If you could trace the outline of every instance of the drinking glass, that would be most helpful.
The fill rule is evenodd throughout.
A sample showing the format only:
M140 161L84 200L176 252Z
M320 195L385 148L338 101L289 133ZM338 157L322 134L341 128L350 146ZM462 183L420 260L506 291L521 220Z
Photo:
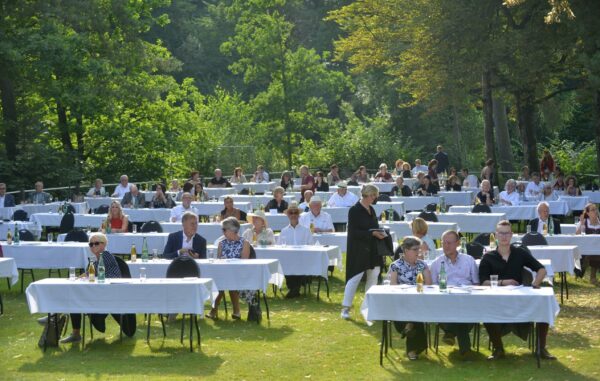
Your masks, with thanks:
M498 286L498 275L490 275L490 282L491 288L497 288Z
M279 238L279 245L285 247L287 243L286 244L286 240L285 237L281 236Z
M152 260L154 261L158 260L158 249L153 249L152 252Z
M140 267L140 281L143 282L146 280L146 268L144 267Z
M215 258L215 254L214 249L209 249L208 253L208 257L209 263L213 263Z
M47 233L47 239L48 243L52 243L53 241L53 233Z
M526 227L526 232L527 234L531 233L531 226L529 223Z
M137 226L138 225L134 224L132 226L132 233L135 234L137 233Z
M76 280L76 278L75 267L69 267L69 280L72 281Z

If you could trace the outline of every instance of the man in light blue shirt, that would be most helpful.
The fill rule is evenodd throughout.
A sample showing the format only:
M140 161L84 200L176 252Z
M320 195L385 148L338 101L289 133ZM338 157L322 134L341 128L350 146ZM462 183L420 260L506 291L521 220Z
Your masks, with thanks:
M442 245L444 254L434 260L430 267L433 284L439 284L439 275L442 263L444 264L448 286L456 286L479 285L478 267L475 261L472 257L465 253L458 253L458 248L460 244L460 239L457 232L449 229L442 234ZM455 337L458 338L459 350L464 359L470 356L471 348L469 333L474 324L467 323L445 323L440 325L445 332L443 339L444 342L450 345L454 345Z

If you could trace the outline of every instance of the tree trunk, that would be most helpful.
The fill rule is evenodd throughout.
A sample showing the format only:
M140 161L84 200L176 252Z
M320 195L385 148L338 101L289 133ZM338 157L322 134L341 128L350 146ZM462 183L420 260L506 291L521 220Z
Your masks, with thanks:
M525 163L529 166L530 172L539 172L539 165L537 155L537 142L535 134L534 109L533 97L531 92L520 92L516 94L517 112L517 117L522 140L524 157Z
M504 171L510 172L514 171L512 150L511 148L507 117L506 112L506 107L504 101L501 97L493 97L493 115L498 151L499 167Z
M456 105L452 104L453 119L455 139L457 145L458 159L457 166L457 170L463 169L463 164L466 160L466 156L464 153L464 148L462 144L462 137L459 120L459 114Z
M83 136L84 132L83 121L83 115L79 112L76 117L76 133L77 147L78 159L81 163L85 159L84 156L84 145Z
M491 85L491 74L489 70L485 70L482 76L482 96L484 120L484 136L486 160L491 159L496 162L495 152L494 135L493 105ZM494 176L495 182L497 182L498 176ZM491 185L497 185L496 183Z
M2 105L2 116L5 127L5 137L4 141L8 160L14 162L18 153L18 128L17 115L16 102L13 85L11 80L4 77L0 79L0 89Z
M68 152L72 152L73 148L68 127L67 113L67 109L57 100L57 106L58 126L60 133L61 142L62 142L64 150Z

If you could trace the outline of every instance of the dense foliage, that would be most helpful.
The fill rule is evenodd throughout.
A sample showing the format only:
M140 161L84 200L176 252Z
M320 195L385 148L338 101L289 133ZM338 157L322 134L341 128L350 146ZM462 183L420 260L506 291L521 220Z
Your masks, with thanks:
M502 171L514 170L524 164L534 165L542 148L551 147L565 172L597 174L600 142L600 29L595 25L600 6L596 0L484 0L317 0L212 0L84 1L0 1L0 86L2 119L0 123L0 180L9 183L9 189L30 188L35 179L44 179L47 187L89 182L98 177L113 183L121 173L128 173L134 181L187 176L192 168L208 174L218 165L227 173L240 164L249 171L258 164L265 164L273 172L305 165L326 168L335 161L348 171L364 164L373 169L381 162L432 158L436 144L444 144L453 165L477 171L487 157L496 158Z

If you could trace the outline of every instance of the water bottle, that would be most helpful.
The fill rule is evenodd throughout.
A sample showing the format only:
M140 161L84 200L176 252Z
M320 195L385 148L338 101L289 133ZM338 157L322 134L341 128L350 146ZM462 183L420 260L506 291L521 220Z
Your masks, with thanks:
M461 243L461 251L463 254L467 254L466 243L466 239L465 237L461 237L460 241Z
M104 283L105 281L105 267L104 263L103 256L104 255L100 254L98 265L97 280L98 283Z
M548 220L549 221L548 226L548 235L552 236L554 232L554 229L553 218L550 216Z
M14 235L13 242L15 245L19 245L20 243L20 237L18 223L15 223Z
M147 245L147 241L146 237L143 238L142 253L142 262L148 262L149 256L148 248Z
M439 290L444 293L447 292L447 276L445 268L445 262L441 262L441 267L438 280L439 284Z

